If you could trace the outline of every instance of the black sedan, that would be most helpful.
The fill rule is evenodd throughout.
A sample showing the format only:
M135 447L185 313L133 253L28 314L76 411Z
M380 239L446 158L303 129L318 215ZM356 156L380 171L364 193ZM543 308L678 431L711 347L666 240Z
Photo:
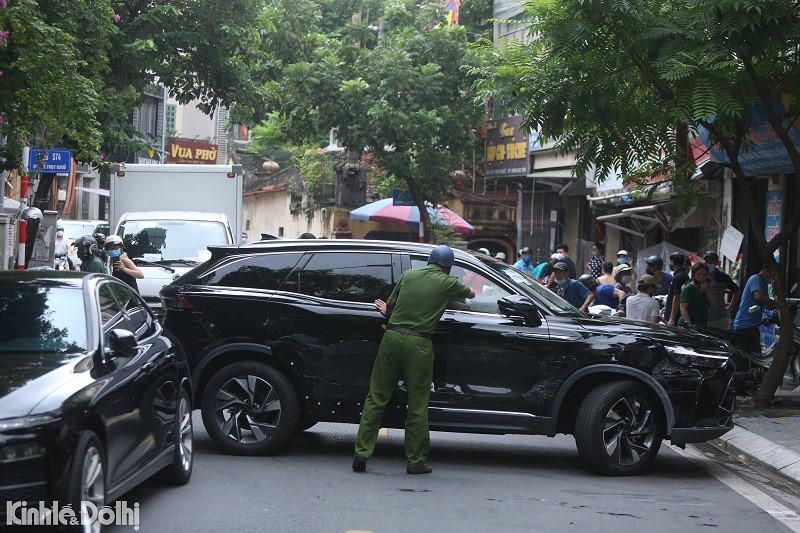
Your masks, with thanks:
M636 474L652 463L664 438L678 445L714 439L732 428L733 395L729 386L734 369L728 349L717 340L675 328L625 320L591 318L517 270L486 255L456 250L452 274L474 289L476 297L450 307L441 318L432 342L435 353L429 415L430 429L477 433L574 434L581 457L596 470L609 475ZM206 429L217 444L228 452L246 454L270 453L288 441L293 432L312 426L316 421L358 423L386 320L372 305L377 298L386 300L403 271L426 265L431 246L410 243L344 240L268 241L240 247L211 247L212 258L161 290L166 328L176 335L186 351ZM386 427L403 427L408 397L402 381L382 418Z
M78 531L99 531L100 523L86 519L93 508L81 503L88 502L97 510L159 471L166 480L180 485L189 481L192 470L191 384L186 360L179 344L166 335L143 300L125 284L109 276L58 271L14 272L0 272L0 477L0 492L4 501L2 523L18 523L26 508L39 507L85 509Z

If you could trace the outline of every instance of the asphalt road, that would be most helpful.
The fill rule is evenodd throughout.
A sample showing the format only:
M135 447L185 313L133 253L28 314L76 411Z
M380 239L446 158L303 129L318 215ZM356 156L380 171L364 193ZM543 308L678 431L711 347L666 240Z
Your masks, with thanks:
M240 457L221 454L205 433L199 414L195 412L195 463L192 481L184 487L168 487L151 480L124 496L124 501L140 503L140 532L345 532L350 531L401 532L636 531L771 531L800 531L800 498L771 485L768 478L744 466L728 467L693 450L694 459L664 444L653 472L640 477L608 478L588 473L579 460L572 437L502 436L432 433L431 475L406 475L401 430L390 430L380 438L376 454L369 462L365 474L350 471L356 425L320 424L294 438L282 454L271 457ZM109 531L131 531L132 527L115 527Z

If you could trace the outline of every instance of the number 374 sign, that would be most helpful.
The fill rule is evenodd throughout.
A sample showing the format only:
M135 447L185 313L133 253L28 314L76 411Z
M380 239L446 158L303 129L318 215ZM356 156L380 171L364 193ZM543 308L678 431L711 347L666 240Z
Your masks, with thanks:
M36 172L62 174L68 174L71 169L71 150L49 149L31 149L30 152L28 170L32 173Z

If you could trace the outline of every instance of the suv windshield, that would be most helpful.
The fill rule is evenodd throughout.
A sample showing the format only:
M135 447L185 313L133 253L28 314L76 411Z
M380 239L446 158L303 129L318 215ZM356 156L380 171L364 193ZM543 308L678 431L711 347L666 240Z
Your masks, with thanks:
M203 261L211 257L206 247L213 245L228 244L227 232L223 223L211 221L181 220L127 220L120 227L118 232L122 238L126 252L131 258L141 258L147 261L174 261L178 260Z
M0 323L4 324L0 331L0 360L6 360L6 354L23 353L51 354L56 353L61 354L83 352L88 347L86 317L82 290L75 288L65 288L27 285L29 286L0 286Z
M487 266L491 268L505 279L510 281L536 302L543 306L554 314L564 316L583 316L583 314L574 306L517 269L503 262L487 256L484 254L474 255Z

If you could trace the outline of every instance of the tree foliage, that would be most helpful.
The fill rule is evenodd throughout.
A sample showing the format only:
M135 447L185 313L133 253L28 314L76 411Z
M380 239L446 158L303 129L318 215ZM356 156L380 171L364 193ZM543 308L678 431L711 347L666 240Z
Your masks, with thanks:
M694 183L687 179L695 171L695 163L687 158L688 138L702 127L710 131L710 140L728 155L731 169L739 179L747 179L739 161L742 150L752 144L746 133L754 125L748 110L756 104L766 108L770 124L789 153L796 176L800 170L800 154L788 135L800 113L795 95L800 83L800 12L795 3L778 0L527 0L524 11L530 20L531 43L484 50L492 66L481 71L480 92L523 113L528 124L542 131L545 138L556 139L557 150L577 152L579 172L595 167L599 180L616 168L630 181L669 176L688 198L697 197ZM782 274L787 268L775 262L772 253L798 231L800 212L790 213L782 232L766 243L764 239L762 206L751 205L751 221L763 261L773 274L781 317L788 318ZM792 335L782 335L775 361L759 393L759 402L771 398L786 367ZM784 116L777 115L773 104L790 93Z
M255 107L261 101L257 86L251 78L260 38L258 21L263 5L260 0L10 0L0 3L0 31L8 31L0 47L0 114L3 118L0 133L7 138L5 169L18 167L22 146L71 148L80 162L97 161L99 152L122 152L141 148L145 142L128 122L129 113L142 101L144 88L161 83L182 103L197 98L208 113L219 104L229 105L236 101L247 107Z
M448 182L448 174L456 167L462 153L471 149L483 110L470 90L474 79L464 67L476 67L477 55L470 49L468 32L462 27L434 27L433 22L444 19L438 2L415 3L409 0L346 2L300 0L293 2L275 0L268 3L262 57L264 68L262 92L267 100L267 110L279 114L285 141L300 143L316 137L334 127L338 128L339 139L350 151L371 153L377 166L407 184L418 206L437 201ZM471 2L476 5L486 7L485 3Z

